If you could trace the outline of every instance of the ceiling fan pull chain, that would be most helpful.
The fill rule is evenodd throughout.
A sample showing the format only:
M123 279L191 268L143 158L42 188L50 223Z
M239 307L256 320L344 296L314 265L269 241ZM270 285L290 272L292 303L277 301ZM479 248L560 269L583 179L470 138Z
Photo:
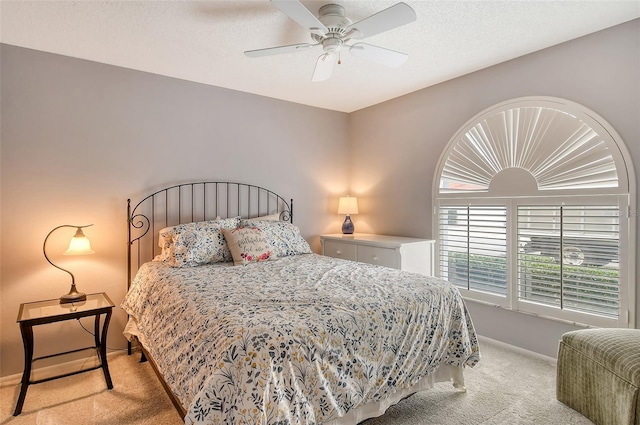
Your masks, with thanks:
M338 62L337 62L339 66L341 63L341 52L338 52Z

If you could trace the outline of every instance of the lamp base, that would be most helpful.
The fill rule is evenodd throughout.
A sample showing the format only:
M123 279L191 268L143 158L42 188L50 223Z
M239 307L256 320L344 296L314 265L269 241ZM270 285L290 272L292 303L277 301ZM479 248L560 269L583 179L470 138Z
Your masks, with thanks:
M344 222L342 226L342 232L343 234L347 234L349 235L354 233L354 225L350 218L350 215L346 215L345 221Z
M70 292L60 297L60 304L71 303L75 302L86 301L86 294L78 292L76 288L74 283L69 291Z

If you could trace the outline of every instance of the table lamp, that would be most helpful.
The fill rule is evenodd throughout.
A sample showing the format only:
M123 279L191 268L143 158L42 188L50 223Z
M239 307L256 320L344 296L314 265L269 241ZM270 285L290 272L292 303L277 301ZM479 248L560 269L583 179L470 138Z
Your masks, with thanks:
M86 294L78 292L75 283L75 277L71 272L56 265L48 258L46 251L46 244L49 237L56 230L64 227L75 228L76 232L71 240L68 248L62 255L85 255L94 253L89 240L84 234L82 229L93 225L92 224L83 226L65 225L57 226L49 232L45 238L43 245L43 253L47 261L53 266L69 274L72 280L70 292L60 297L60 304L84 301L86 300Z
M345 220L342 226L342 234L354 234L354 226L349 215L354 214L358 214L358 209L357 198L348 196L346 197L342 197L339 199L338 214L346 214Z

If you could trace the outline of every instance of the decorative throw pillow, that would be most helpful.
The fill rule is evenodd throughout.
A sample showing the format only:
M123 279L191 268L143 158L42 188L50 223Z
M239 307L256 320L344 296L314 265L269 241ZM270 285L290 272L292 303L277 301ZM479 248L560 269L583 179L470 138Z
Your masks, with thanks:
M239 225L239 217L234 218L176 225L169 231L172 243L166 248L166 256L163 252L162 260L173 267L190 267L219 262L227 262L233 259L221 230L226 228L233 229Z
M265 238L264 233L259 229L255 227L240 227L233 229L221 229L232 255L233 259L235 265L242 265L254 262L270 260L273 254L272 248Z
M301 254L306 254L312 252L308 243L302 236L298 227L288 222L278 221L252 221L244 219L240 221L240 226L250 226L255 227L263 231L267 240L272 247L274 254L280 257Z

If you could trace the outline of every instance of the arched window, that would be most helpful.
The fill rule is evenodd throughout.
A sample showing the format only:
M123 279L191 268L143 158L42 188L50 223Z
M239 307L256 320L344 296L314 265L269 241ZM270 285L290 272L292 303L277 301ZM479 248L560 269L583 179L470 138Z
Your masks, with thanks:
M452 137L439 161L434 181L434 233L437 237L438 257L436 269L439 276L454 283L467 298L499 305L510 309L597 326L629 327L635 324L635 224L629 217L635 210L635 179L629 154L617 133L599 116L581 105L562 99L546 97L526 97L504 102L487 109L470 120Z

